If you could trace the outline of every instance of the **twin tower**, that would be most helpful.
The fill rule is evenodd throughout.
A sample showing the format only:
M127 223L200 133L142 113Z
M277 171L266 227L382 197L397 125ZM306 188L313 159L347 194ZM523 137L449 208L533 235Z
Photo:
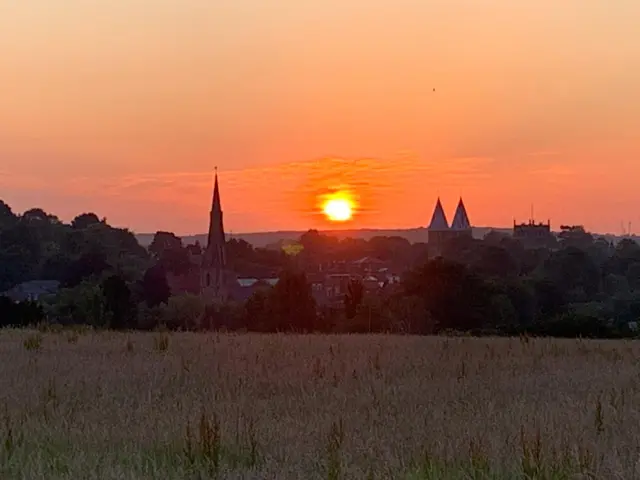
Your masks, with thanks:
M466 209L461 197L459 201L450 227L439 197L438 199L428 229L429 242L430 248L435 254L440 254L445 243L453 238L460 237L472 237L472 229Z

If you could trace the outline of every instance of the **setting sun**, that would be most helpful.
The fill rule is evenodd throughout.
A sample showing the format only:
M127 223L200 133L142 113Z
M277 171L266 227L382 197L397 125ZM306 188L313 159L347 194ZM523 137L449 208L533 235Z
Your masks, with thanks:
M350 203L347 199L332 199L327 202L324 207L324 213L330 220L339 222L344 221L351 219L352 215L352 207Z
M335 222L344 222L352 219L356 205L356 204L350 193L341 189L340 191L323 196L321 206L322 204L322 211L328 220Z

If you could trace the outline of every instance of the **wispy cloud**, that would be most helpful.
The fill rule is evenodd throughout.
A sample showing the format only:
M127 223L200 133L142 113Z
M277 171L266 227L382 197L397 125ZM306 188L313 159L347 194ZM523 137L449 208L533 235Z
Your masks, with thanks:
M566 178L571 177L575 177L579 173L577 167L569 165L565 163L554 163L552 164L546 165L538 167L531 169L528 173L532 175L536 175L541 176L550 180L556 179L560 177Z

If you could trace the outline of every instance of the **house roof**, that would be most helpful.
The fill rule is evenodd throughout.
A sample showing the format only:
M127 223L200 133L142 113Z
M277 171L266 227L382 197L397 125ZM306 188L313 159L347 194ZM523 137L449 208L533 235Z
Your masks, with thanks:
M278 283L279 278L265 278L261 279L253 278L238 278L237 281L238 285L242 287L250 287L255 286L259 284L274 286Z
M53 280L34 280L19 284L1 294L0 295L8 297L14 301L23 301L32 298L37 298L44 295L56 293L60 286L60 282Z
M353 264L358 265L369 263L381 264L385 263L385 262L377 258L367 256L352 262Z

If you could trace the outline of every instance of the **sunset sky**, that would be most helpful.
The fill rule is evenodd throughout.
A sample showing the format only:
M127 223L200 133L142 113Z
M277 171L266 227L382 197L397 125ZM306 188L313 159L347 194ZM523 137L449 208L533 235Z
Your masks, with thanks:
M0 197L18 212L37 205L67 221L80 212L94 211L113 224L141 232L170 230L182 235L206 231L214 165L218 165L226 229L235 232L326 227L316 210L316 198L339 185L352 190L360 199L361 211L347 227L425 227L439 194L450 218L461 194L475 226L506 226L528 218L533 202L537 219L579 224L599 232L621 233L621 223L640 226L640 48L638 0L180 0L0 0Z

